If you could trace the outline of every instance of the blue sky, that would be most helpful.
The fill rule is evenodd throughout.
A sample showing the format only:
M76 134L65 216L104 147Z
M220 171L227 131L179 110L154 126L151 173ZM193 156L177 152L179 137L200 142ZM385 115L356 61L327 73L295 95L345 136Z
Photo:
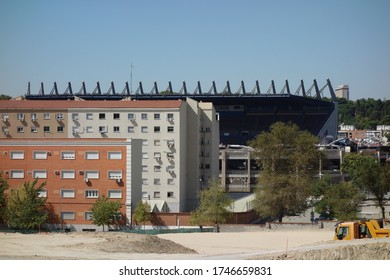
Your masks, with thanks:
M289 1L237 0L212 1L208 0L122 1L88 1L0 0L0 93L15 96L26 94L27 83L31 82L31 93L38 93L41 81L45 83L45 92L49 93L55 80L61 93L65 91L68 81L72 82L73 90L78 91L85 80L87 91L92 92L99 80L104 93L109 90L111 80L115 82L116 90L121 92L126 81L130 81L130 65L133 64L133 92L137 88L139 80L143 82L145 92L152 90L154 80L158 82L159 90L165 90L171 80L175 92L180 90L182 81L186 81L188 90L193 93L197 81L201 81L203 91L208 91L213 80L217 85L217 90L222 91L229 79L233 91L237 91L241 80L245 81L247 91L251 91L257 79L262 91L266 91L274 79L277 91L281 90L287 78L293 93L303 78L307 89L315 78L321 88L329 77L334 88L342 84L349 84L351 100L363 98L390 99L390 1L384 0L330 0L326 1L304 0Z

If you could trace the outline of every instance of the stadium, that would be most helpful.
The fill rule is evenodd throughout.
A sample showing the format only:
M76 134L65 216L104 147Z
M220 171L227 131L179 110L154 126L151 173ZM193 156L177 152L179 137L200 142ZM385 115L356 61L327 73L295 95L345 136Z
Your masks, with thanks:
M116 92L114 83L112 82L107 92L102 92L99 81L92 92L87 92L85 82L78 91L74 93L71 82L62 94L58 90L56 81L49 94L45 94L44 83L41 84L38 94L32 94L29 82L25 98L31 100L39 100L70 99L81 98L87 100L119 100L125 98L144 100L171 99L184 99L188 97L200 102L212 102L219 116L220 126L220 143L224 145L245 145L262 131L268 130L271 124L278 121L287 122L292 122L298 125L300 129L306 130L319 137L319 141L327 136L337 137L338 123L338 115L337 100L329 78L321 89L315 79L307 91L303 80L293 94L286 79L283 89L277 91L273 80L266 92L261 92L259 82L256 81L252 91L246 91L243 80L240 87L237 91L231 91L229 80L222 91L218 91L214 81L209 91L203 93L200 81L192 93L188 91L185 81L179 91L173 91L171 81L165 91L158 91L158 84L155 82L150 92L145 91L141 81L137 89L133 94L127 81L124 88L120 93Z

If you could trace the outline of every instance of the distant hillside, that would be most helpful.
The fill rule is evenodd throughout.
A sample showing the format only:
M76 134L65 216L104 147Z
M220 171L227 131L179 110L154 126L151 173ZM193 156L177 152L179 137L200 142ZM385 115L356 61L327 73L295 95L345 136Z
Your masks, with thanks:
M339 99L339 124L354 125L358 129L376 129L376 125L390 125L390 100L385 100L383 101L379 99L377 100L370 98L366 99L359 99L355 101L348 101L345 99Z

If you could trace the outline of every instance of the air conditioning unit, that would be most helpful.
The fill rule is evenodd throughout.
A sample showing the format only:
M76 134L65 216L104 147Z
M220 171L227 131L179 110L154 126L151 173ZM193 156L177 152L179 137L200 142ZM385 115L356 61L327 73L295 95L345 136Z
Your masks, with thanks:
M82 170L80 170L79 173L79 175L84 175L84 171Z
M168 118L168 121L171 122L175 119L172 118Z
M74 129L73 131L73 135L75 135L79 134L79 129Z
M173 174L174 172L174 170L172 169L168 169L168 173Z
M6 122L8 121L9 117L10 116L3 116L3 121Z
M47 156L51 156L52 155L51 152L47 152Z
M123 180L120 178L116 178L116 182L119 183Z
M174 146L174 143L168 143L168 147L171 148L175 147Z
M135 118L129 118L129 121L133 122L134 120L135 122Z
M31 120L33 121L37 121L39 119L36 117L32 117Z
M55 170L54 173L56 175L60 175L60 171L59 170Z
M88 180L90 179L86 178L83 180L87 183L90 181Z

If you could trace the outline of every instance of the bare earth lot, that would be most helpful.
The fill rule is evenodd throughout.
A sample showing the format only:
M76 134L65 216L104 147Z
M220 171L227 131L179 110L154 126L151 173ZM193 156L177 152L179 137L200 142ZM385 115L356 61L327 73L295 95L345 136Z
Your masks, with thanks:
M333 230L299 230L283 231L271 230L257 232L185 233L164 234L155 236L115 232L81 233L46 233L36 234L0 233L0 259L48 259L97 260L101 259L114 260L121 260L178 259L286 259L342 259L346 260L359 259L390 260L390 238L347 241L333 241Z

